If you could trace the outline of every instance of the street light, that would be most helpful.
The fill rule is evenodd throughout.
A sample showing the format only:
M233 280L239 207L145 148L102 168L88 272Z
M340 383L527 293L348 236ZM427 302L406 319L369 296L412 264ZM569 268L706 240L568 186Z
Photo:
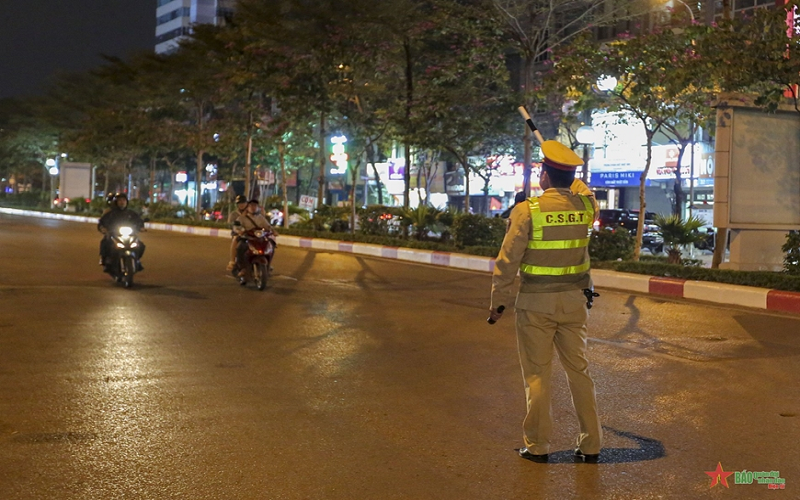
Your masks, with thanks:
M50 175L50 184L51 188L50 190L51 194L49 204L51 208L54 206L55 201L55 178L59 172L57 159L48 158L45 163L46 167L48 167L48 172Z
M595 131L592 126L584 125L579 128L576 132L576 139L579 144L583 145L583 161L584 163L581 176L583 181L587 182L589 178L589 147L595 143Z
M617 78L613 76L603 75L598 78L596 84L598 90L602 92L609 92L615 89L618 82Z
M694 24L695 20L695 18L692 10L690 6L682 0L674 0L683 5L688 9L690 17L692 24Z

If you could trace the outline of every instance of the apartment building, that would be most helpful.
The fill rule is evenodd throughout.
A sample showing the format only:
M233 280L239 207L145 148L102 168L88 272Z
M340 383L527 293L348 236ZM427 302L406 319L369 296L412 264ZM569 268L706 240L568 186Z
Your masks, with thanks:
M221 24L232 15L234 0L157 0L155 53L167 53L176 49L181 38L190 33L192 25L199 24Z

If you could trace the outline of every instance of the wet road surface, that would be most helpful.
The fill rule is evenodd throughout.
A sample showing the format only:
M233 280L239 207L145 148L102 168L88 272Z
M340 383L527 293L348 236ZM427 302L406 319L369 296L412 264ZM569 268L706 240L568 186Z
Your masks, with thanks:
M590 319L590 360L607 441L600 465L574 464L570 456L577 426L562 370L556 366L553 408L555 424L551 464L538 464L519 459L524 396L510 314L493 327L486 324L490 276L358 256L278 247L273 278L264 292L242 288L225 273L228 240L154 231L141 235L148 248L135 288L127 291L102 274L97 263L98 234L93 225L0 215L0 499L506 499L800 498L800 318L601 290ZM787 489L771 492L766 485L721 484L711 489L708 474L720 463L724 471L779 471Z

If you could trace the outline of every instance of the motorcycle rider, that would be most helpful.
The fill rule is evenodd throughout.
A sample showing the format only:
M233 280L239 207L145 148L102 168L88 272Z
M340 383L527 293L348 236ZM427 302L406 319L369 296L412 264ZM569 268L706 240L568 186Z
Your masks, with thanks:
M100 246L101 261L104 266L104 272L110 272L110 266L108 259L111 255L112 247L112 243L109 235L115 233L123 226L130 226L137 232L141 231L144 227L144 223L140 216L135 212L128 209L128 196L124 193L116 193L113 198L113 202L110 210L103 214L98 223L98 230L105 235L101 241ZM145 247L144 243L140 241L137 263L137 271L143 270L140 260L145 251Z
M237 253L238 235L236 231L234 231L234 226L239 217L246 212L248 204L247 198L243 195L237 195L235 199L237 210L232 212L229 214L228 223L231 227L231 243L229 257L229 262L227 266L227 271L231 271L234 269L236 262L235 262Z
M236 254L236 259L235 268L239 270L238 275L241 276L246 273L244 261L246 252L248 247L246 238L242 237L247 231L255 229L261 229L269 231L273 231L272 226L260 211L259 200L254 198L247 203L245 212L239 216L234 225L234 230L237 234L238 244Z
M114 204L114 198L117 193L108 193L105 198L106 202L106 208L102 211L101 217L105 215L110 212L113 208ZM104 266L104 261L103 254L105 242L105 238L100 242L99 261L99 265Z

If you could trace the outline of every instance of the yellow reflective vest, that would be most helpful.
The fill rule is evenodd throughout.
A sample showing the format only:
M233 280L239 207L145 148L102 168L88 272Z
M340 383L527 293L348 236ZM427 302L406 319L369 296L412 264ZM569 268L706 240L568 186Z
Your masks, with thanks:
M565 196L560 193L556 196L533 197L528 199L532 228L528 244L520 265L523 281L529 284L539 283L552 285L572 283L578 285L588 281L590 262L588 251L589 238L595 215L595 209L590 197L573 194Z

